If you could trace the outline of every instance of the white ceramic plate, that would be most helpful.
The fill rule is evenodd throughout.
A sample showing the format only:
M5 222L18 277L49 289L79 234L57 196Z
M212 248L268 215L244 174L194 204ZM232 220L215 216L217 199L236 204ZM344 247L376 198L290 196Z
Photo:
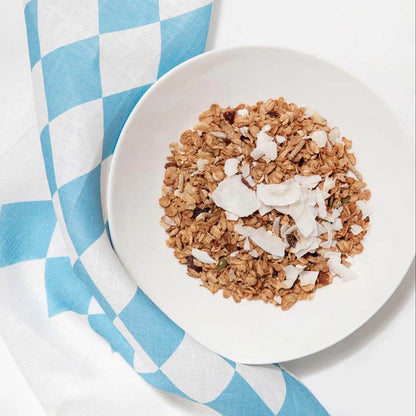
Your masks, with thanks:
M299 358L323 349L341 340L367 321L387 300L401 281L413 258L414 171L411 142L384 103L354 77L333 66L314 57L292 51L266 47L244 47L206 53L179 66L158 81L145 95L134 109L123 130L115 152L110 175L108 204L110 229L115 249L125 267L142 290L175 322L198 341L226 357L241 362L254 364L278 362ZM171 250L165 246L166 234L158 224L162 211L158 204L169 142L178 140L181 133L194 125L199 114L213 103L233 106L242 102L252 104L258 101L282 96L299 105L309 105L317 109L334 126L339 126L342 134L353 140L359 168L372 191L376 210L371 219L372 228L366 237L364 253L354 259L353 269L359 276L358 280L346 283L336 279L334 284L318 291L313 302L299 302L287 312L259 301L244 301L239 304L222 297L221 293L214 295L199 286L199 281L188 277L184 266L179 265Z

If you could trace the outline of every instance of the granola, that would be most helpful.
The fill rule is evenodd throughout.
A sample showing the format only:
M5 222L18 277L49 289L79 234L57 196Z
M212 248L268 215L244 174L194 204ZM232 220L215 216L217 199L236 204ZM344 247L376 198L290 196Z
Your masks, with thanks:
M341 135L337 126L331 129L324 118L310 108L299 107L280 98L257 103L251 106L241 104L234 108L222 108L216 104L199 116L199 122L181 135L180 142L170 144L170 154L167 159L160 203L166 213L160 220L168 235L167 243L180 263L186 265L188 275L201 280L201 285L214 293L220 290L225 298L262 300L287 310L299 300L311 300L316 290L331 284L336 275L347 281L355 277L349 269L348 258L364 251L362 241L369 228L370 203L371 193L356 167L356 156L351 152L352 142Z

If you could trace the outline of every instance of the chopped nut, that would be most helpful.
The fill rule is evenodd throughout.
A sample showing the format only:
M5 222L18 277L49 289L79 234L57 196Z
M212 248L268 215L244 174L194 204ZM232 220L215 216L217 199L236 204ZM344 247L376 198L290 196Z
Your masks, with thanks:
M318 275L317 282L325 286L326 285L330 284L332 279L331 279L329 274L324 272L320 271Z

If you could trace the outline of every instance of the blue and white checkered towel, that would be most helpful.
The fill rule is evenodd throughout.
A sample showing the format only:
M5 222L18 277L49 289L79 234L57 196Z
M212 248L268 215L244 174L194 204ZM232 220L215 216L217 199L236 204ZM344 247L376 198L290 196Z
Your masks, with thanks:
M88 316L89 325L110 343L114 351L120 353L136 372L153 386L205 405L224 415L247 416L278 415L324 415L328 414L309 391L278 365L256 366L243 365L229 361L198 344L156 307L125 273L110 245L107 224L105 197L107 175L116 143L127 116L146 90L162 75L178 64L204 51L211 13L211 1L203 0L30 0L25 7L25 13L37 114L43 158L51 197L41 200L15 201L11 189L9 202L2 205L0 220L0 267L27 261L26 273L30 273L30 260L45 259L44 279L49 317L70 312ZM26 186L28 190L36 184L37 178L27 175ZM16 161L15 170L23 161Z

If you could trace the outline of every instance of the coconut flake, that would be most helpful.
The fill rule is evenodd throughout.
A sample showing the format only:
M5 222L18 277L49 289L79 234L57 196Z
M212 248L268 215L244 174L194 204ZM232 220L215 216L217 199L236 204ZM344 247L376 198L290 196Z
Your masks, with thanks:
M278 211L284 214L289 215L296 221L302 214L305 208L305 204L303 194L301 191L299 200L291 204L287 205L275 205L274 208Z
M315 284L317 278L319 273L318 271L302 271L299 276L300 284L302 286L306 286L311 284Z
M285 137L280 135L276 135L275 138L277 142L277 143L281 144L286 141L286 138Z
M257 195L258 199L266 205L281 206L289 205L294 203L298 201L301 196L301 192L299 184L293 181L289 180L280 184L259 184L257 187Z
M244 237L251 237L252 234L255 229L252 227L248 226L244 226L241 224L236 224L234 227L234 231L235 231L239 234Z
M283 269L285 273L285 278L282 283L283 283L285 288L287 289L291 288L299 276L300 270L293 266L293 265L289 265L283 268Z
M324 181L323 187L323 191L325 192L329 192L332 188L334 188L336 182L335 179L331 178L328 176L327 176Z
M333 239L333 232L331 224L323 220L322 225L328 235L327 240L323 243L321 245L322 249L323 248L329 249L331 247Z
M374 207L368 202L363 200L360 200L356 202L356 204L361 211L362 213L362 218L363 220L371 215L374 211Z
M264 152L264 156L271 161L276 159L277 157L277 144L274 142L267 142L269 143L264 143L262 146L262 148Z
M230 252L230 257L235 257L239 254L239 250L235 251L231 253Z
M225 161L224 170L225 175L227 176L231 176L235 175L238 171L238 166L240 162L239 159L235 158L230 158Z
M248 137L248 127L246 126L242 126L244 127L240 127L240 129L239 129L242 135L246 137Z
M319 222L317 223L318 227L318 234L319 236L327 232L326 228L322 225L323 224ZM332 231L332 228L331 229Z
M298 234L298 241L295 247L289 250L295 254L297 258L299 258L303 257L306 253L310 252L314 252L319 246L319 239L314 236L306 237L303 236Z
M313 115L316 114L316 110L314 108L310 107L306 107L304 114L305 118L309 118Z
M271 125L267 124L266 125L265 124L261 130L262 131L267 133L268 132L271 130Z
M309 176L295 175L294 180L303 186L310 189L315 188L322 179L320 175L311 175Z
M244 164L241 169L241 173L244 178L245 178L250 175L250 165L248 164Z
M330 213L327 214L326 220L332 223L340 216L343 207L339 207L341 208L332 208L332 213L328 214Z
M201 262L207 264L215 264L216 262L207 252L194 248L193 248L191 252L192 256Z
M237 224L234 228L234 230L244 237L250 237L253 242L258 246L268 253L279 257L283 257L287 246L280 237L274 235L271 231L267 231L263 228L256 229L248 226L244 226Z
M306 206L305 206L303 211L301 215L297 218L294 218L297 227L301 234L305 237L309 237L314 231L316 228L316 235L317 233L317 228L315 218L310 207Z
M203 172L206 164L207 164L210 162L206 159L198 159L196 163L197 163L197 168L199 172Z
M243 250L248 251L249 251L251 247L250 244L250 242L248 236L245 240Z
M176 225L175 221L171 218L165 215L161 219L166 225L170 226L174 226Z
M314 191L310 189L304 188L302 188L302 195L304 203L310 206L310 207L314 207L316 204L316 196Z
M340 136L340 131L338 127L335 127L331 129L328 135L328 137L331 143L335 144L338 140Z
M327 208L325 203L325 199L330 195L328 193L320 191L318 187L314 192L315 199L318 206L318 214L320 218L325 219L328 215Z
M274 221L272 226L272 230L274 234L279 235L279 232L280 218L281 217L277 216Z
M219 131L215 132L211 132L210 134L211 134L215 137L224 139L228 137L226 133Z
M258 160L260 157L264 156L270 160L275 160L277 156L277 144L274 142L264 142L257 146L250 154L250 155L254 160ZM266 133L264 133L264 134L269 137Z
M311 135L311 139L315 142L316 142L319 148L324 148L327 142L327 134L325 131L321 130L315 130Z
M341 253L336 251L320 249L319 252L323 257L329 259L333 259L341 261Z
M244 217L250 215L260 208L260 203L256 197L256 193L245 185L243 183L240 175L233 175L235 176L228 177L219 183L217 187L211 195L212 199L217 206L227 211L231 212L240 217Z
M253 178L250 175L245 178L247 182L250 185L248 186L255 187L256 184Z
M281 238L275 235L271 231L267 231L262 228L255 230L255 231L251 237L254 243L268 253L276 256L283 257L287 246L282 240Z
M262 130L257 134L257 138L256 143L257 147L261 147L263 144L268 143L273 141L273 137L269 135L264 131Z
M363 231L363 227L357 224L352 224L350 228L353 235L357 235L361 233Z
M271 206L266 205L262 203L261 202L261 206L259 210L259 214L262 216L266 215L268 213L273 210L273 207Z
M334 222L332 224L332 230L335 231L339 231L343 229L343 227L342 222L340 218L336 218Z
M288 243L286 235L291 233L297 230L297 229L296 225L291 226L288 224L283 224L280 229L280 233L281 237L285 243Z
M330 271L332 274L337 275L340 277L345 281L349 281L357 279L357 275L353 272L347 267L342 264L341 264L340 260L339 260L335 258L329 258L327 263Z
M237 114L241 117L247 117L249 114L248 110L245 108L237 110Z
M254 249L248 252L248 254L254 258L258 258L259 256L259 252L258 254L257 250Z
M305 254L310 253L314 253L319 246L319 240L315 238L314 239L310 246L307 248L296 253L295 254L297 258L300 258L304 256Z
M264 155L264 151L259 147L256 147L250 154L251 157L255 160L257 160Z
M237 221L239 218L239 216L231 212L227 211L225 211L226 218L229 220L233 221Z

